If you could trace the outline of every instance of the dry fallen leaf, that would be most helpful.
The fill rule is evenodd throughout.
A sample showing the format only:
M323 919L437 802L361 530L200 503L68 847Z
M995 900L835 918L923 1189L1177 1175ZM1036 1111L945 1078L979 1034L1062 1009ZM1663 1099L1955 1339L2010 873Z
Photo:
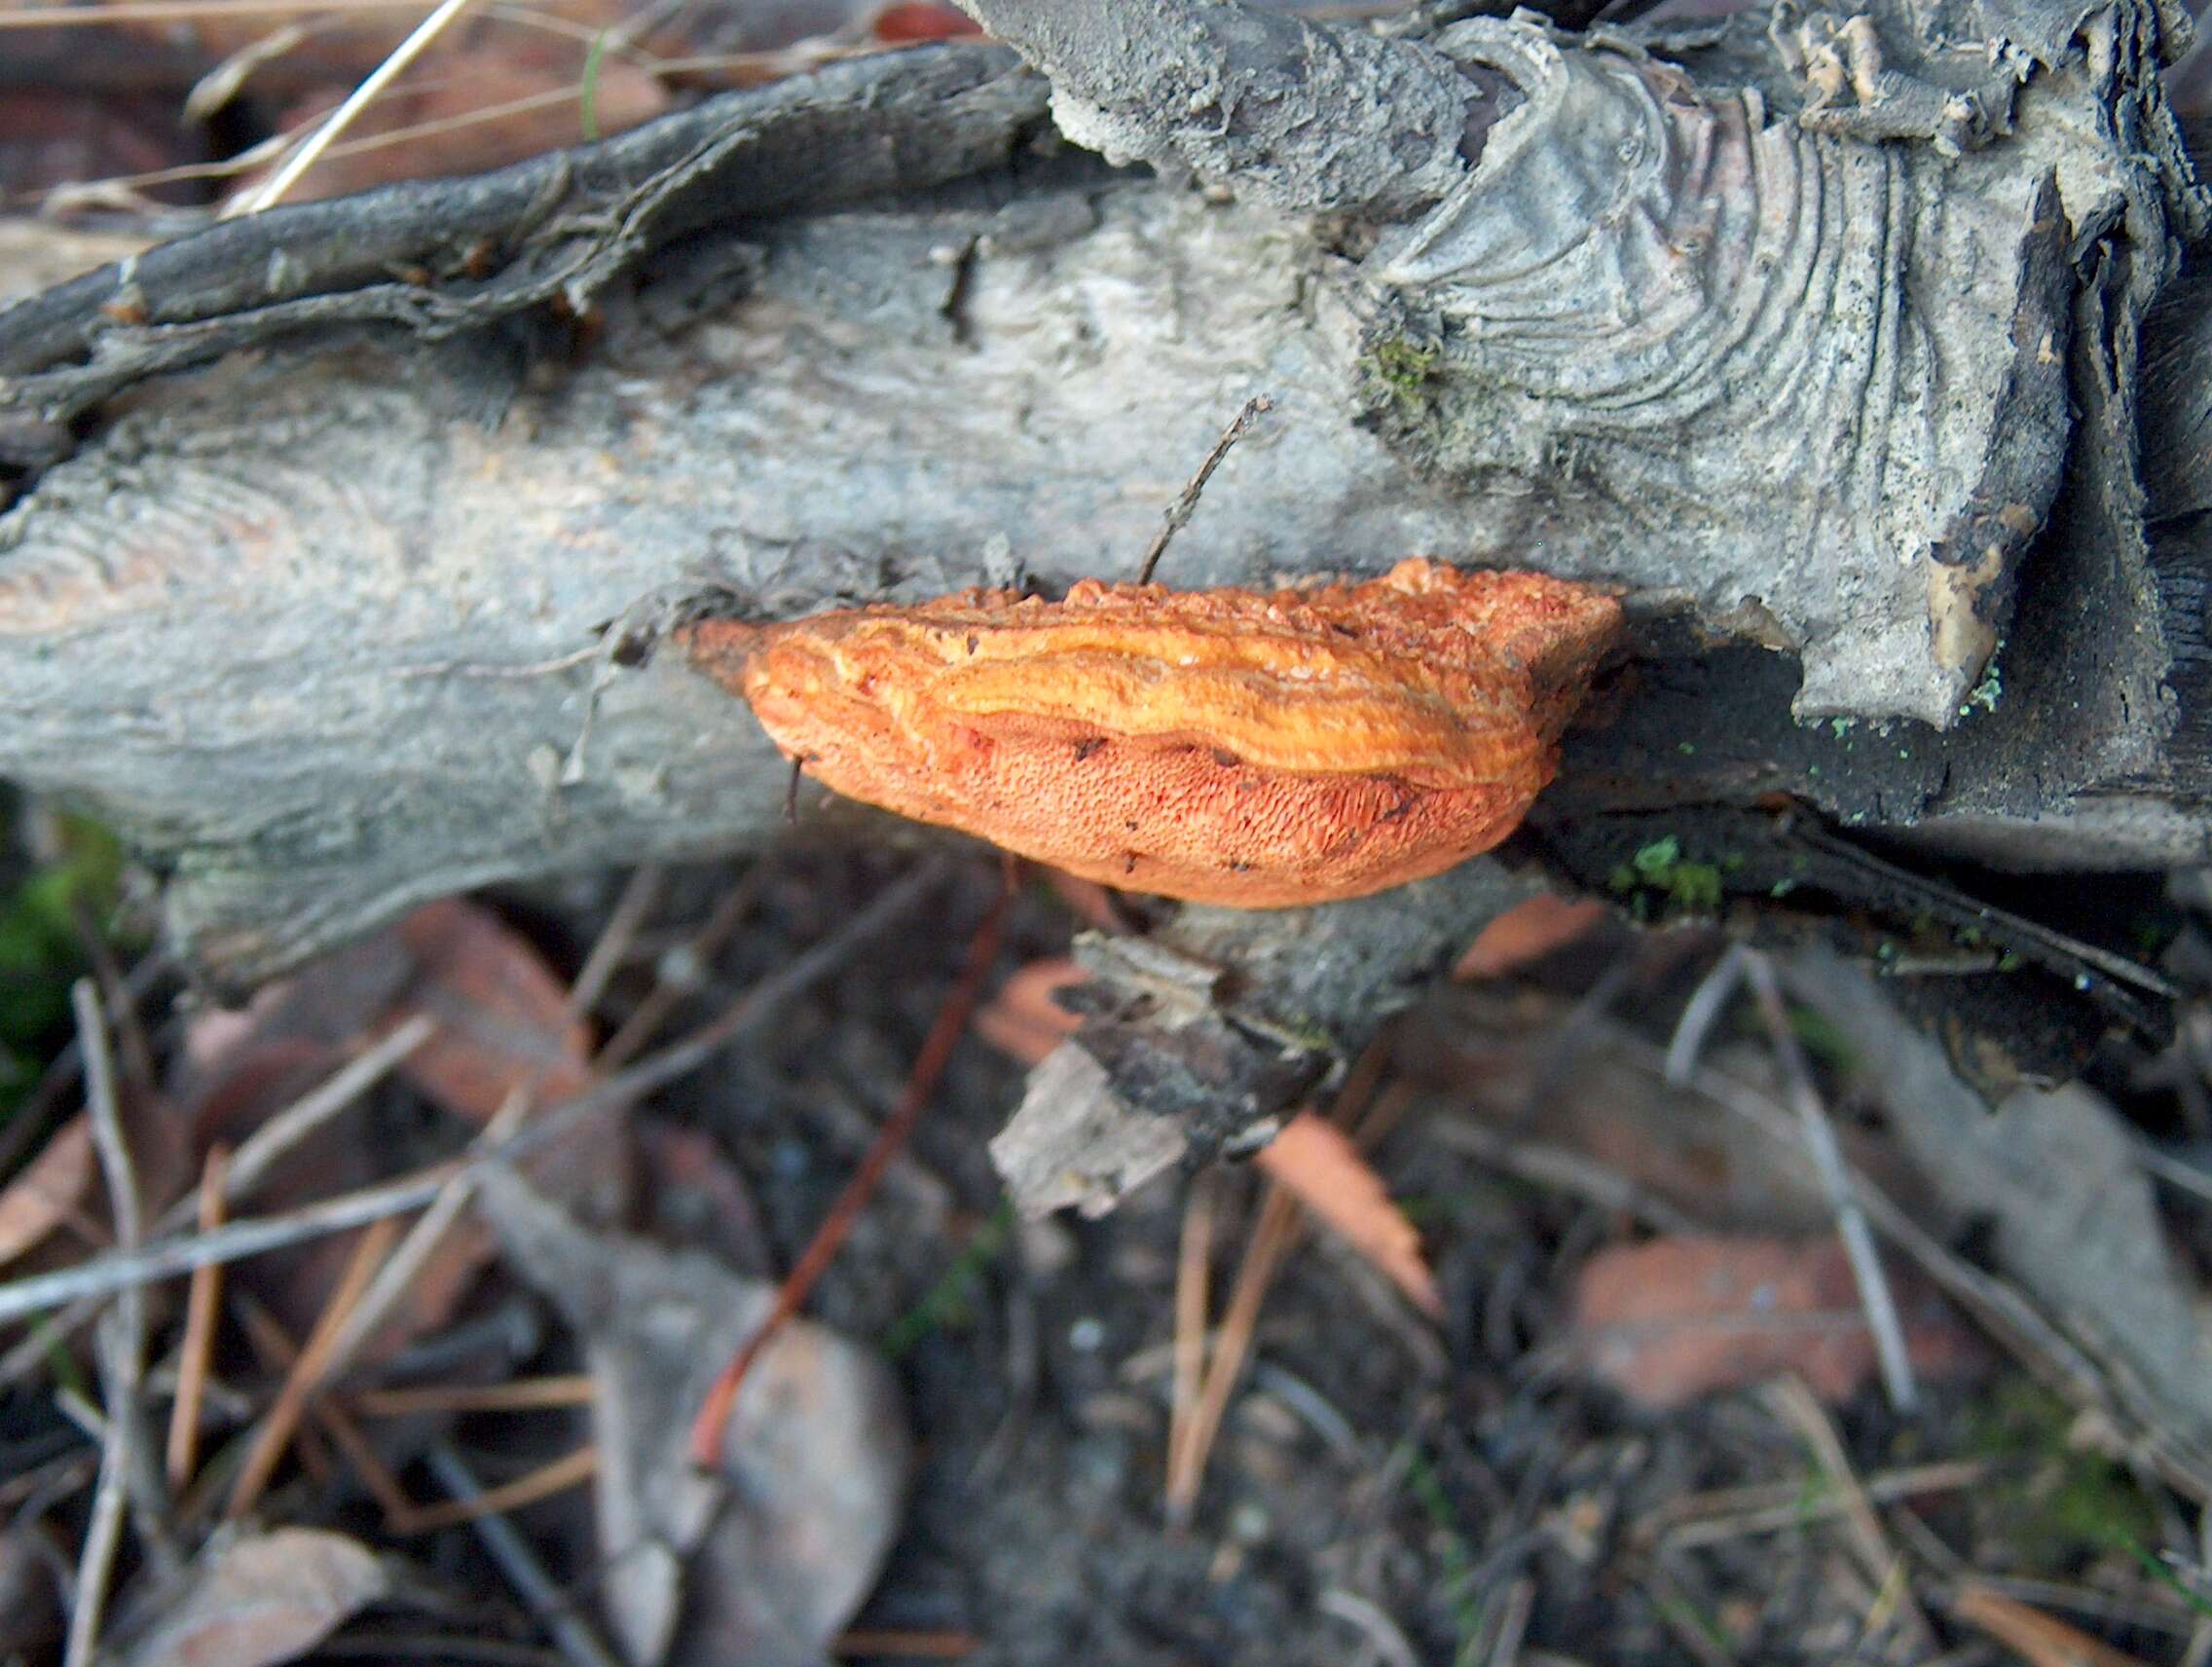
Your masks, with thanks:
M451 898L417 908L398 925L399 938L415 958L416 977L386 1019L387 1029L421 1012L438 1021L441 1030L403 1061L399 1072L427 1096L463 1119L480 1124L490 1121L512 1091L534 1085L541 1107L581 1092L589 1083L589 1028L567 1015L567 990L532 945L488 910L464 899Z
M727 1427L720 1470L704 1474L688 1461L689 1424L722 1365L774 1307L774 1285L736 1278L711 1258L584 1229L509 1172L488 1170L480 1200L515 1271L549 1298L581 1334L595 1385L594 1430L600 1464L595 1490L603 1577L597 1589L626 1659L680 1666L731 1662L769 1667L817 1663L871 1586L898 1529L910 1447L892 1376L876 1354L811 1321L792 1321L767 1346L747 1380Z
M373 1553L344 1535L304 1528L283 1528L220 1544L166 1599L162 1615L126 1654L127 1667L265 1667L293 1659L313 1648L354 1613L388 1595L389 1583L384 1565Z
M95 1179L95 1167L90 1120L82 1113L57 1129L35 1158L21 1168L0 1192L0 1264L4 1264L36 1245L63 1220L86 1205Z
M1442 1298L1420 1249L1419 1232L1390 1199L1381 1179L1339 1127L1309 1111L1298 1114L1254 1160L1272 1179L1393 1281L1420 1312L1434 1318L1443 1313Z
M1706 1392L1739 1388L1792 1372L1826 1401L1843 1401L1870 1378L1877 1359L1848 1258L1839 1241L1680 1237L1603 1249L1583 1267L1576 1285L1574 1344L1581 1358L1597 1376L1649 1408L1670 1409ZM1979 1363L1983 1352L1974 1337L1924 1284L1900 1268L1888 1270L1914 1367L1925 1378L1954 1375Z
M531 942L480 905L458 897L424 906L387 930L312 964L289 981L280 997L255 1004L243 1025L233 1016L204 1025L188 1100L198 1140L241 1145L269 1119L326 1078L365 1042L424 1014L439 1028L397 1066L394 1075L469 1126L486 1124L512 1092L535 1086L540 1110L589 1084L589 1027L569 1016L566 988ZM252 1196L257 1210L279 1209L380 1178L399 1160L356 1105L326 1121L280 1162ZM627 1189L628 1150L616 1109L566 1130L525 1160L535 1181L567 1204L612 1209ZM448 1320L492 1251L482 1225L467 1217L451 1226L363 1353L372 1358ZM321 1312L357 1238L350 1234L246 1265L237 1277L267 1302L293 1336L305 1335Z

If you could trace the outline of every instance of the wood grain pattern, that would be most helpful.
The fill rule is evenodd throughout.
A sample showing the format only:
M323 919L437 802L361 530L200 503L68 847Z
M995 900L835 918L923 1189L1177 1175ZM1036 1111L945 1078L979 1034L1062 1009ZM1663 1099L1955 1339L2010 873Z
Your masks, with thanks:
M908 608L868 607L770 626L706 621L679 634L691 662L748 700L777 745L836 791L1116 886L1237 907L1290 907L1356 896L1441 871L1503 839L1556 770L1556 742L1620 628L1619 604L1596 589L1525 573L1469 573L1413 558L1376 581L1272 593L1079 582L1062 602L971 590Z

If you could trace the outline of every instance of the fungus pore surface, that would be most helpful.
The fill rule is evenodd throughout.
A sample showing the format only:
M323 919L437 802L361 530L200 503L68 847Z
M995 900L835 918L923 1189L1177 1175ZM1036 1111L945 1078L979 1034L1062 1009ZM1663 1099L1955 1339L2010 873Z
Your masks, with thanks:
M1601 590L1528 573L1467 572L1414 558L1374 581L1270 592L1079 582L1061 602L975 589L910 607L873 606L771 625L709 620L678 634L693 664L746 699L781 750L837 792L1116 886L1232 907L1289 907L1356 896L1439 872L1499 842L1556 771L1558 740L1620 628L1620 605Z

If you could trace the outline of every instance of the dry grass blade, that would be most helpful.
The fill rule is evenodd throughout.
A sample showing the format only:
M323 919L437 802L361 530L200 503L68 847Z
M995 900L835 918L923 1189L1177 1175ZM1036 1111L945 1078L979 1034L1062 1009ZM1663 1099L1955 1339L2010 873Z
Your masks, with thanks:
M1854 1272L1874 1342L1888 1397L1899 1413L1909 1412L1917 1400L1917 1388L1896 1303L1829 1121L1788 1016L1772 961L1756 951L1745 950L1744 967L1787 1086L1788 1096L1798 1115Z
M345 1194L283 1215L234 1222L214 1233L156 1241L133 1253L113 1253L56 1272L0 1284L0 1323L69 1304L96 1299L216 1262L235 1260L423 1207L435 1200L452 1176L462 1168L517 1158L588 1117L630 1101L689 1074L770 1017L782 1003L836 969L855 948L913 906L942 876L942 865L925 862L884 891L832 934L748 990L719 1018L637 1065L615 1073L503 1142L477 1140L467 1160L439 1165L420 1174ZM65 1334L95 1311L88 1306L56 1329ZM36 1339L28 1356L34 1364L44 1350Z
M1271 1185L1257 1225L1245 1252L1196 1407L1184 1429L1184 1441L1170 1450L1164 1493L1168 1522L1181 1527L1190 1521L1210 1454L1231 1395L1247 1360L1262 1306L1277 1270L1297 1241L1300 1225L1297 1204L1285 1191Z
M475 0L440 0L440 4L354 91L317 130L300 146L273 177L240 204L237 213L258 213L276 204L355 119L382 92Z
M585 1373L513 1381L495 1385L444 1385L364 1390L350 1398L353 1408L367 1417L390 1417L465 1412L544 1410L590 1405L594 1394L593 1380Z
M1864 1573L1884 1595L1895 1593L1895 1608L1914 1659L1924 1659L1935 1652L1935 1635L1903 1574L1903 1561L1889 1539L1828 1417L1803 1382L1788 1376L1772 1386L1769 1398L1781 1416L1796 1429L1809 1446L1829 1482L1841 1494L1844 1515ZM1878 1630L1870 1617L1868 1631Z
M437 1022L424 1015L415 1015L363 1051L290 1106L273 1116L240 1144L228 1167L223 1197L233 1204L243 1200L285 1154L353 1101L426 1042L437 1030ZM165 1217L165 1226L177 1224Z
M343 1372L397 1305L473 1198L474 1174L464 1169L445 1185L370 1285L334 1343L326 1377ZM658 899L665 874L656 865L635 871L562 1004L554 1034L580 1023L599 999ZM482 1138L497 1144L517 1134L550 1082L565 1082L571 1091L584 1081L579 1071L571 1082L570 1059L558 1054L509 1090L485 1127Z
M178 1376L166 1445L166 1472L171 1489L180 1491L188 1485L197 1467L200 1418L209 1371L221 1294L222 1271L218 1264L194 1270L188 1290L185 1328L179 1348ZM206 1155L199 1193L198 1226L204 1234L222 1225L228 1150L218 1142Z
M1210 1263L1218 1184L1211 1170L1194 1176L1186 1205L1180 1240L1175 1288L1173 1351L1168 1449L1170 1477L1180 1472L1176 1457L1188 1448L1203 1379L1207 1321L1210 1306Z
M1277 1271L1297 1242L1303 1224L1297 1200L1272 1179L1208 1362L1193 1412L1171 1437L1163 1494L1169 1524L1188 1524L1231 1395L1247 1362L1262 1305ZM1336 1125L1359 1122L1358 1148L1365 1149L1380 1140L1402 1113L1410 1095L1399 1086L1376 1100L1374 1094L1387 1062L1387 1050L1377 1045L1357 1058L1337 1095L1331 1114Z
M412 1519L418 1507L353 1419L329 1398L317 1396L308 1402L308 1414L352 1467L358 1480L384 1512L387 1529L398 1534L399 1525ZM251 1345L267 1370L287 1373L298 1360L300 1350L275 1315L253 1299L241 1294L237 1303L238 1313Z
M398 1231L396 1219L385 1218L364 1229L338 1286L249 1445L224 1515L234 1521L243 1516L261 1497L293 1434L311 1393L323 1382L338 1335L392 1245Z
M620 1661L577 1611L571 1598L555 1583L523 1537L499 1514L475 1516L470 1525L486 1550L534 1615L539 1620L572 1667L621 1667ZM459 1502L470 1502L487 1497L477 1480L451 1445L440 1441L427 1452L427 1461L440 1485Z
M599 1457L597 1447L588 1445L514 1479L465 1498L413 1509L403 1521L394 1524L394 1531L403 1535L420 1535L515 1509L582 1485L597 1475Z
M2032 1667L2147 1667L2138 1657L2113 1648L2071 1625L1984 1585L1970 1581L1955 1594L1951 1606L1953 1612L2017 1652Z

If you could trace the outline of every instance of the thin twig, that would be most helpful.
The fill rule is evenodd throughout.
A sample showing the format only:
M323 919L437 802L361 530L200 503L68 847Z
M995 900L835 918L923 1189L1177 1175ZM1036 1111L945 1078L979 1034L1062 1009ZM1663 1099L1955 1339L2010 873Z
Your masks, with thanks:
M1261 1309L1278 1268L1299 1240L1304 1223L1292 1195L1271 1181L1258 1222L1239 1266L1236 1280L1219 1331L1195 1413L1186 1425L1187 1436L1181 1448L1171 1452L1163 1496L1169 1524L1182 1527L1190 1521L1210 1454L1229 1401L1248 1358Z
M678 1004L705 981L708 967L742 923L762 891L769 869L756 863L721 896L706 920L681 946L658 957L651 988L600 1052L594 1063L604 1070L618 1067L648 1042Z
M703 1469L719 1466L727 1424L747 1373L767 1345L803 1305L812 1288L829 1267L894 1157L904 1147L963 1034L997 955L1005 913L1014 888L1011 861L1006 878L971 941L967 961L924 1040L898 1099L870 1146L776 1295L774 1306L712 1386L691 1430L691 1462Z
M578 1612L571 1597L555 1582L524 1538L504 1517L495 1514L477 1518L470 1525L486 1551L533 1614L538 1619L572 1667L622 1667L620 1662ZM466 1502L481 1499L485 1493L457 1451L442 1440L427 1451L426 1461L438 1483L457 1500Z
M1664 1073L1667 1084L1677 1087L1687 1083L1711 1032L1743 982L1746 970L1746 945L1732 945L1698 984L1679 1017L1666 1054Z
M478 1142L467 1158L433 1167L416 1175L344 1194L285 1214L233 1222L211 1234L157 1241L129 1255L115 1251L66 1269L0 1284L0 1322L16 1320L87 1298L100 1298L210 1264L236 1260L424 1206L460 1169L516 1159L591 1116L641 1097L693 1072L774 1015L784 1003L836 969L853 950L911 908L946 872L942 863L925 863L880 894L835 932L747 990L719 1018L640 1063L604 1079L595 1089L567 1101L503 1143ZM91 1314L70 1316L80 1325Z
M441 0L435 10L379 64L267 182L249 195L234 211L238 214L254 214L274 206L375 98L475 0Z
M209 1372L221 1293L222 1270L217 1264L196 1269L191 1277L166 1448L166 1473L171 1489L180 1493L189 1483L197 1467L201 1414ZM218 1142L207 1152L198 1195L198 1228L203 1233L219 1227L224 1219L224 1183L229 1148Z
M438 1028L437 1020L423 1013L407 1019L289 1106L264 1122L237 1148L223 1184L225 1201L233 1204L244 1201L281 1158L424 1044Z
M306 1412L349 1463L358 1480L384 1512L387 1528L393 1533L403 1532L400 1525L411 1521L419 1508L350 1414L326 1395L312 1397ZM268 1371L288 1374L296 1365L301 1350L275 1315L248 1294L240 1292L234 1304L248 1339ZM303 1460L308 1451L303 1441Z
M1250 399L1216 441L1204 460L1164 514L1161 527L1150 544L1141 565L1137 583L1150 584L1157 567L1172 538L1192 518L1207 482L1231 450L1243 435L1256 416L1273 409L1270 397L1261 394Z
M1806 1145L1812 1154L1850 1263L1875 1346L1887 1396L1899 1413L1911 1412L1917 1401L1917 1389L1896 1303L1823 1102L1791 1025L1771 960L1756 951L1746 950L1745 970L1783 1074L1788 1097L1798 1113Z
M1801 1528L1808 1522L1840 1513L1846 1507L1841 1497L1807 1500L1802 1483L1785 1482L1724 1489L1678 1499L1628 1525L1627 1540L1638 1547L1660 1545L1677 1552L1753 1536ZM1881 1472L1862 1478L1862 1491L1867 1501L1886 1504L1929 1495L1972 1489L1986 1480L1992 1465L1981 1460L1948 1460Z
M397 1236L397 1220L387 1217L367 1226L355 1245L339 1284L310 1334L247 1449L224 1512L227 1520L238 1521L258 1501L296 1429L310 1395L325 1379L336 1337Z
M100 1469L82 1552L64 1656L65 1667L90 1667L96 1655L109 1582L120 1540L132 1463L131 1442L136 1424L134 1413L144 1343L143 1292L133 1289L125 1294L103 1335L101 1352L108 1389ZM119 1247L125 1254L135 1249L141 1231L141 1214L136 1180L122 1127L103 1018L93 982L80 979L71 991L94 1139L108 1192Z
M1356 1628L1368 1642L1368 1658L1379 1660L1388 1667L1419 1667L1420 1658L1396 1621L1372 1600L1339 1585L1326 1588L1315 1601L1316 1609Z

